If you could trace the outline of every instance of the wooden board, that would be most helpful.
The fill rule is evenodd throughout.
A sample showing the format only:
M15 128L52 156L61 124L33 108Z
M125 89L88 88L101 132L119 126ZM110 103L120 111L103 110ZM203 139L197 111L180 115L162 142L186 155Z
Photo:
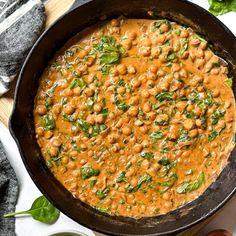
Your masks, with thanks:
M68 10L72 4L73 4L74 0L48 0L45 2L45 6L47 17L45 28L48 28L54 21ZM14 93L15 83L13 83L11 88L9 92L2 97L0 99L0 120L4 125L8 126L8 121L12 110ZM195 235L198 231L208 224L214 217L216 215L214 215L203 222L179 234L179 236L191 236ZM96 235L102 235L97 233L96 233Z

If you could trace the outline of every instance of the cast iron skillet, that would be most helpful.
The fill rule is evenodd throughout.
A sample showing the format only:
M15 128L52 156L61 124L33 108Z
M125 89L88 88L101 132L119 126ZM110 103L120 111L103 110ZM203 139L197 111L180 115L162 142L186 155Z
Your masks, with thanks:
M236 40L232 33L217 19L203 9L189 2L181 0L98 0L93 0L79 7L75 8L62 17L40 37L29 54L25 62L20 74L17 85L14 107L9 125L11 133L18 145L22 159L32 179L45 196L61 211L74 220L87 227L110 235L163 235L172 233L174 234L203 220L225 204L235 191L236 187L236 151L235 147L229 158L229 162L215 183L212 184L198 199L183 207L165 215L155 217L143 218L138 220L122 217L114 217L104 214L73 198L71 194L56 180L47 168L44 162L35 138L32 109L33 110L34 99L38 87L40 75L53 55L66 41L86 27L99 21L99 17L106 15L109 18L124 15L130 18L152 18L146 11L153 10L156 16L164 16L183 24L189 25L204 35L212 44L215 51L229 62L236 62ZM234 79L233 86L234 94L236 91L236 84ZM230 69L231 75L235 75L235 71Z

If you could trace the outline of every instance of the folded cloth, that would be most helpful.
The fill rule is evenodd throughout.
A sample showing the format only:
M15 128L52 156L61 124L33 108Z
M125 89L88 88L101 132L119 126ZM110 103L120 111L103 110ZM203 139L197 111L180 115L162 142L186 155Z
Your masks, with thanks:
M9 90L9 86L11 81L15 78L27 54L39 35L43 26L45 18L45 11L44 6L41 0L0 0L0 96Z
M15 219L14 217L8 218L3 218L3 215L7 213L13 212L15 211L15 207L18 195L18 186L17 179L15 173L8 160L2 144L0 140L0 235L3 236L11 236L15 235Z

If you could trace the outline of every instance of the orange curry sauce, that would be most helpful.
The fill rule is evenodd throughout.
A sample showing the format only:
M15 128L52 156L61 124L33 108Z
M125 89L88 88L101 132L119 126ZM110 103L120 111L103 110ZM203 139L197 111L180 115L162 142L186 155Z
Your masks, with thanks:
M36 137L45 161L54 175L75 197L101 211L110 214L137 218L167 213L192 201L204 192L209 185L214 182L226 164L229 155L234 145L233 139L235 128L235 103L231 86L232 80L227 77L227 67L223 66L220 59L210 49L207 42L191 29L166 20L115 19L101 25L90 28L79 34L58 53L43 73L35 102L34 112Z

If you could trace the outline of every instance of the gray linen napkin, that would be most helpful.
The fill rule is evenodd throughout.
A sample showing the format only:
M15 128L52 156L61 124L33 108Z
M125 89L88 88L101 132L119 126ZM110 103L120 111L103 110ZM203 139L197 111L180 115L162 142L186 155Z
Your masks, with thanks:
M15 78L28 52L38 37L41 31L45 18L45 11L44 6L41 0L0 0L0 96L9 90L9 86L11 81Z
M13 212L15 211L15 207L18 195L18 186L17 179L15 173L8 160L2 144L0 140L0 235L3 236L11 236L15 235L15 219L14 217L8 218L3 218L3 215L7 213Z

